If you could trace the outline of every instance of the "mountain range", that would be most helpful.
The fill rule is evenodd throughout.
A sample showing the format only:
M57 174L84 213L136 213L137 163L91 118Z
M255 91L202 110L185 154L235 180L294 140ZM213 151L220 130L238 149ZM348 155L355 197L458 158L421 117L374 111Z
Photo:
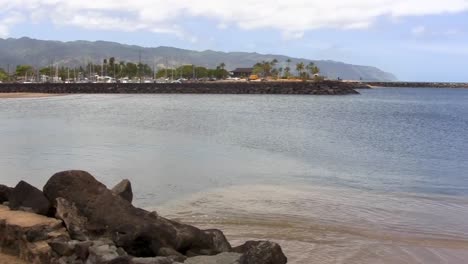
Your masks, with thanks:
M67 42L40 40L24 37L18 39L12 38L0 39L0 68L15 67L22 64L27 64L42 67L51 65L70 66L86 65L89 61L100 65L104 58L115 57L117 61L126 61L136 62L140 61L149 65L159 67L174 67L186 64L193 64L210 68L214 68L221 63L225 64L226 69L231 70L241 67L251 67L257 62L277 59L282 67L287 67L287 60L291 59L290 68L295 69L295 63L302 62L306 64L313 61L320 69L322 74L331 79L339 78L348 80L391 81L398 80L393 74L383 71L375 67L348 64L329 60L314 60L290 57L282 55L251 53L253 52L222 52L210 50L196 51L163 46L154 48L150 48L104 41L75 41Z

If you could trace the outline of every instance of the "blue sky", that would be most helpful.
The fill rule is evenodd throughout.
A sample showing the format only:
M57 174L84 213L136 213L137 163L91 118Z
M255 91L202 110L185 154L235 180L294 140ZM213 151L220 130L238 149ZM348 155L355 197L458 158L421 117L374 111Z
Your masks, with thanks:
M468 0L425 1L417 0L354 0L340 1L296 0L282 1L250 0L226 1L201 0L197 1L181 0L102 0L98 1L26 0L8 1L0 0L0 38L26 36L39 39L70 41L75 40L104 40L150 47L169 46L198 50L241 51L280 54L311 59L335 60L355 64L375 66L395 74L400 80L421 81L468 81Z

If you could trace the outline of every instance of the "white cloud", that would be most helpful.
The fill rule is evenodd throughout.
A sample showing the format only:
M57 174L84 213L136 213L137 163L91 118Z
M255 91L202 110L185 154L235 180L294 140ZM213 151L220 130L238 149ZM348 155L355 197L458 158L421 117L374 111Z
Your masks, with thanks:
M11 26L16 24L22 21L24 18L22 14L18 12L13 12L9 13L4 16L0 16L0 37L8 37L9 33L9 30Z
M370 27L378 17L385 16L395 19L407 16L417 16L459 12L468 10L468 0L345 0L294 0L282 1L260 0L239 0L235 2L222 0L83 0L76 1L67 0L0 0L0 23L0 34L7 35L10 27L19 21L4 23L13 14L19 14L28 18L29 22L40 20L50 21L57 25L71 25L91 29L126 31L144 31L174 34L182 38L187 34L181 26L187 18L201 17L209 19L218 25L235 25L246 30L265 28L277 30L287 37L300 37L305 31L323 28L354 29L364 29Z

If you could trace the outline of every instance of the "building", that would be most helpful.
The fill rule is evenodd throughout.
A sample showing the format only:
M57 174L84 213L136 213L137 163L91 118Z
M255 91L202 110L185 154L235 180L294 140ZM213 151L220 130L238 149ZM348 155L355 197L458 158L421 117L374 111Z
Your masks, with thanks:
M249 77L253 72L253 68L237 68L231 72L232 77L236 77L243 78Z

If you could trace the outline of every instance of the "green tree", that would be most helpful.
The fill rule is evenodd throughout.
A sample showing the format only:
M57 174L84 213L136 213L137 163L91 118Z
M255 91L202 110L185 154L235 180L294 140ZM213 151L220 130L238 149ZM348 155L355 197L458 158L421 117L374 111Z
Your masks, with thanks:
M205 78L209 77L209 73L207 68L203 67L195 67L195 74L197 78Z
M220 62L219 68L223 70L224 70L226 65L223 61L221 64Z
M320 73L320 69L316 66L315 65L312 69L312 74L315 75Z
M6 71L4 69L0 68L0 81L7 81L8 79L8 75Z
M278 61L276 58L274 59L270 62L270 64L273 68L274 67L277 65Z
M285 67L284 71L285 73L285 77L288 78L289 78L291 69L290 68L288 65L287 67Z
M17 77L23 77L27 75L32 75L34 72L34 70L32 66L28 65L18 65L16 69L15 73Z
M274 67L277 63L278 61L275 59L271 60L273 61L264 61L256 63L253 68L253 74L259 75L263 77L267 77L277 75L277 71L276 69L273 73Z
M289 74L291 73L291 59L287 59L286 62L288 66L285 68L287 69L286 74L286 78L289 78Z
M304 77L303 72L305 68L305 66L303 62L299 62L301 63L297 63L296 66L296 70L298 71L299 75L299 77L303 78Z
M103 72L104 70L103 75L106 76L107 74L107 66L108 62L107 59L104 59L103 62Z
M113 57L112 56L109 60L109 66L112 72L114 77L115 77L115 58Z
M138 68L137 64L129 62L125 64L124 75L125 76L130 77L128 78L132 79L136 77L137 77L138 73Z

